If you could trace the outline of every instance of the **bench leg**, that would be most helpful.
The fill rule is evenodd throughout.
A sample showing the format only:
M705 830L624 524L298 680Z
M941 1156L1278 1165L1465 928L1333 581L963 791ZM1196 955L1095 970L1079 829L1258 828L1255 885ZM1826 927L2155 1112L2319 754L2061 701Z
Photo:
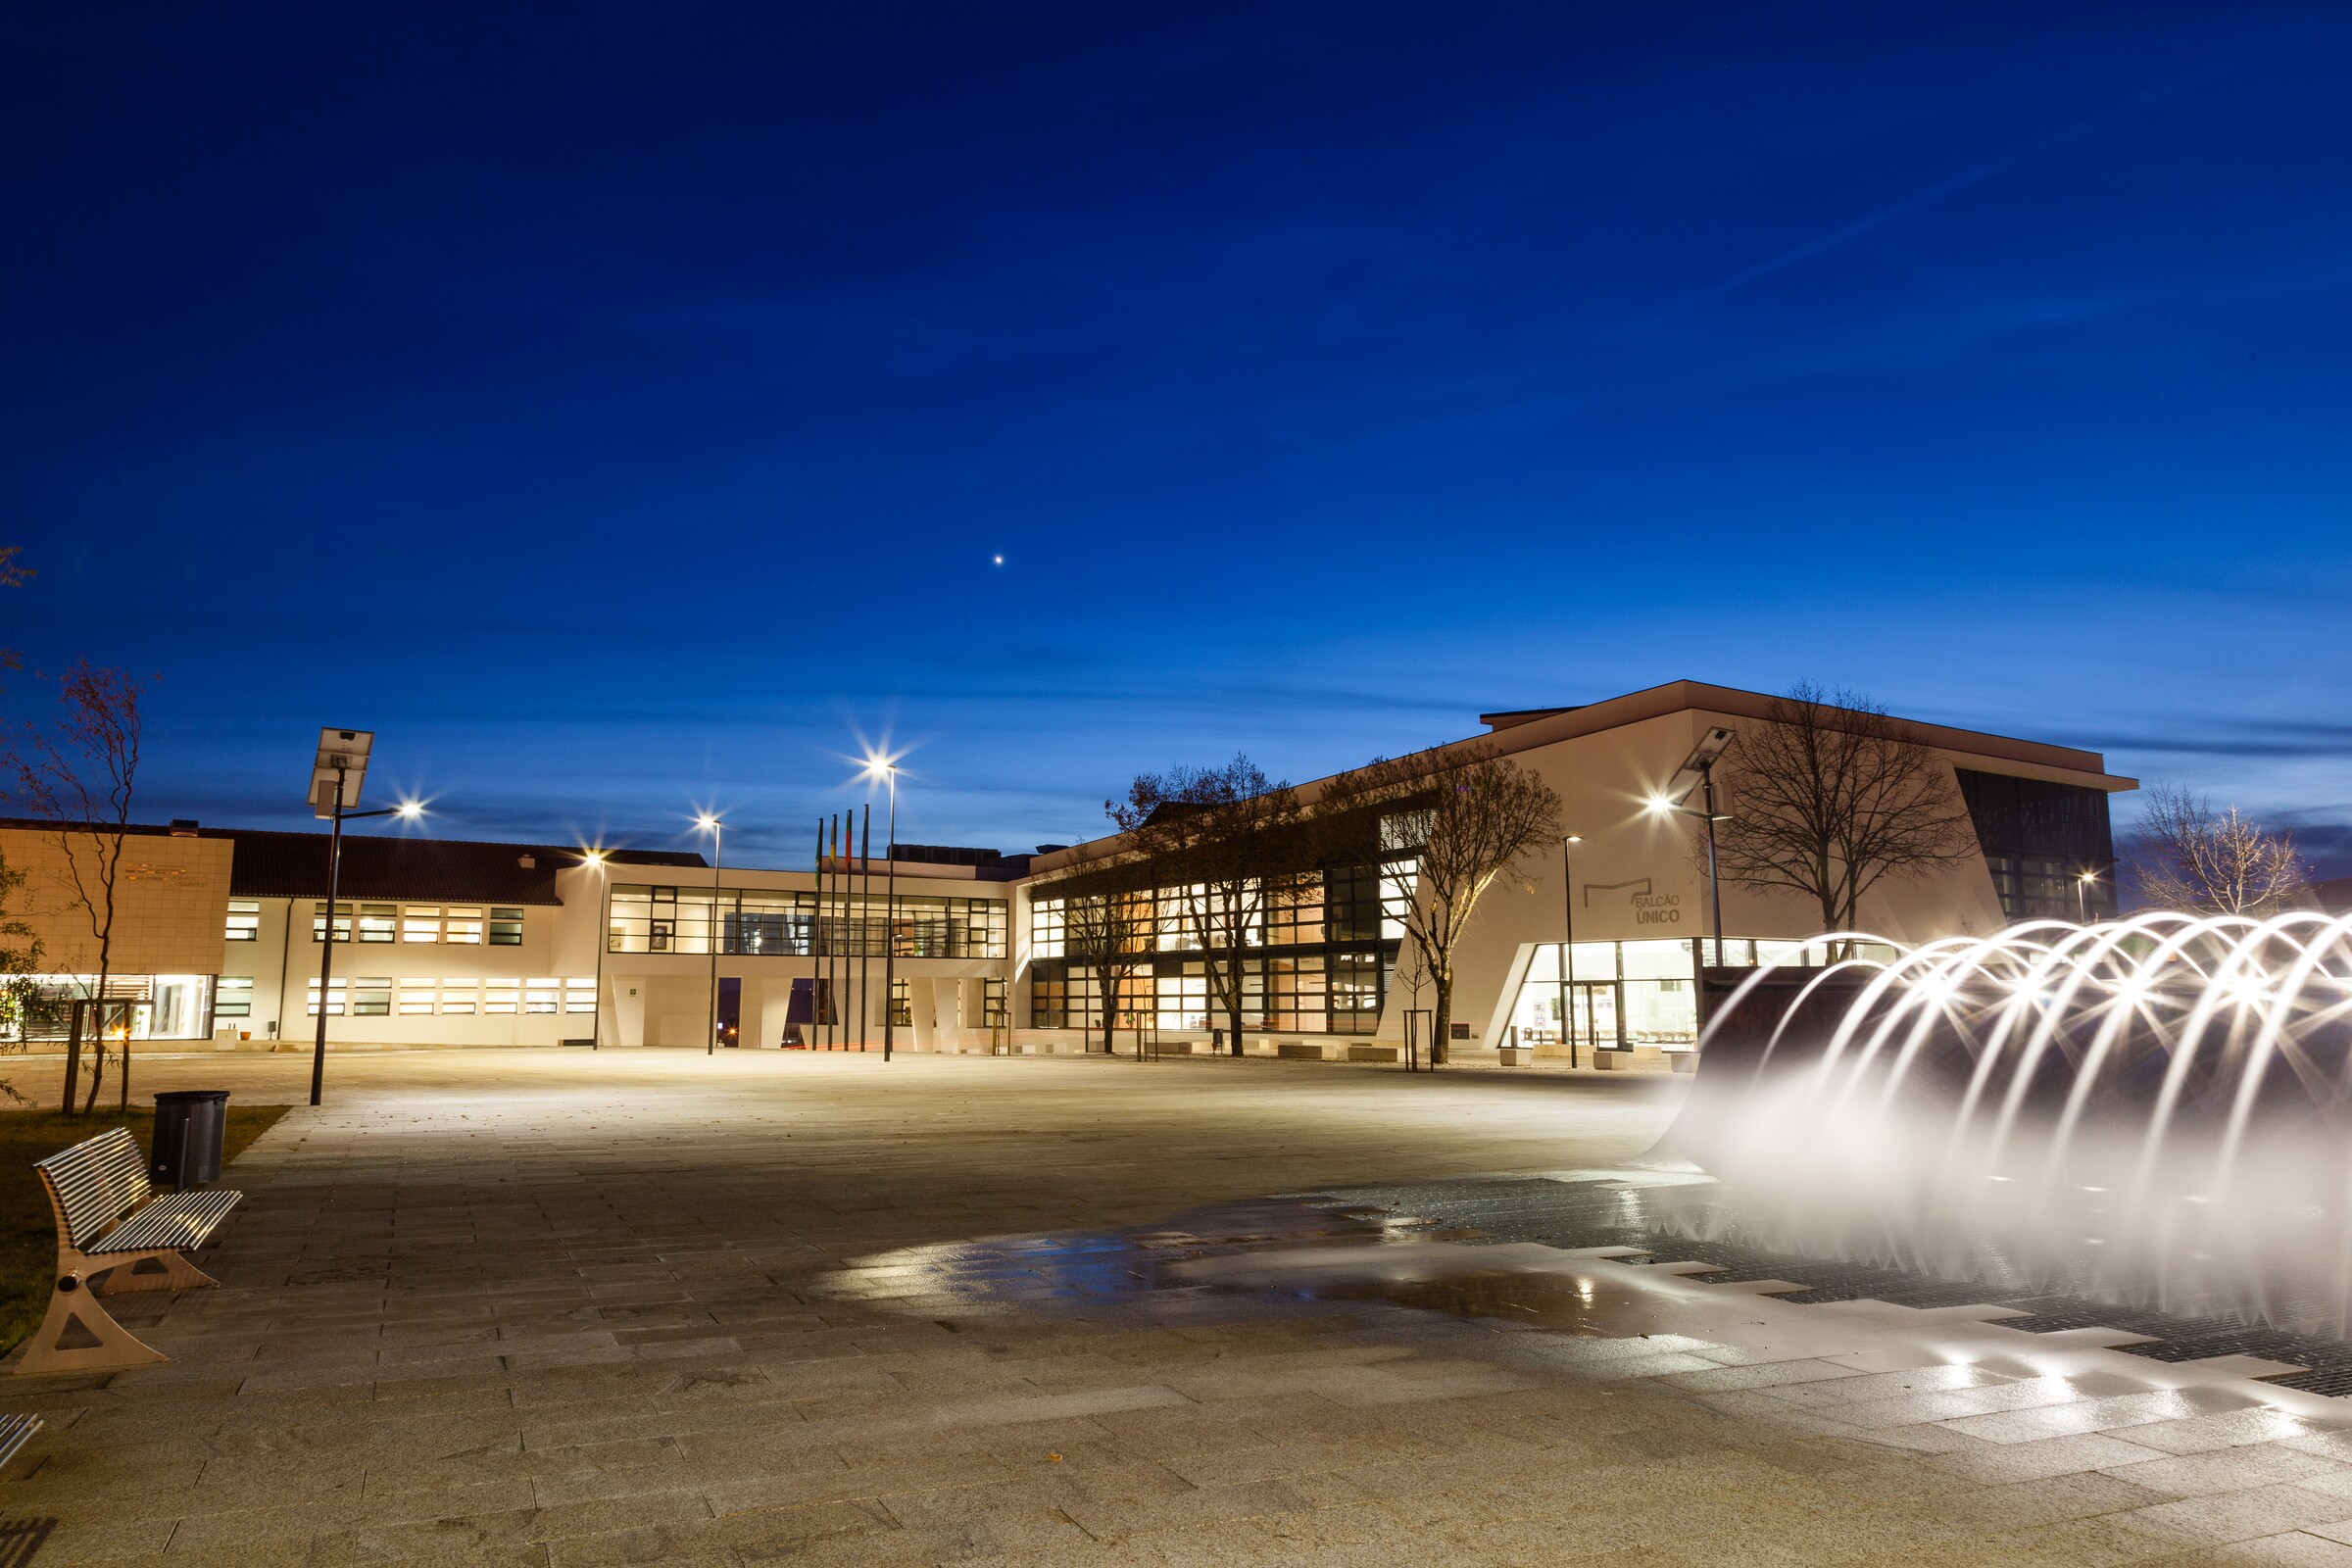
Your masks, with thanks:
M142 1343L117 1322L78 1277L61 1276L42 1326L27 1340L23 1356L14 1369L19 1376L115 1369L163 1362L169 1358Z
M112 1265L93 1288L109 1295L137 1292L217 1287L219 1282L192 1263L183 1253L172 1250L145 1254Z

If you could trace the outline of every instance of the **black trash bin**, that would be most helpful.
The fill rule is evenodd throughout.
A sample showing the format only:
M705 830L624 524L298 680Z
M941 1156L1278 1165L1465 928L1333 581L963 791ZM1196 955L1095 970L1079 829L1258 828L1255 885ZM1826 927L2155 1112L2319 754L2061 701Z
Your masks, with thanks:
M182 1189L217 1182L220 1177L225 1111L229 1091L180 1091L155 1093L156 1110L149 1171L151 1183Z

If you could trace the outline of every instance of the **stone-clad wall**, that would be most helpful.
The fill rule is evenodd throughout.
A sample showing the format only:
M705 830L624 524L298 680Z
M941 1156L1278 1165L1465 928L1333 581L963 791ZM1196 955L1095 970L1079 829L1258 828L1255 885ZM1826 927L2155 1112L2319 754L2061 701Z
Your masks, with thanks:
M228 839L131 834L123 836L116 891L112 970L120 974L217 974L220 972L233 843ZM96 970L99 950L88 911L75 890L72 863L77 858L93 895L98 885L94 872L107 842L90 834L0 828L0 852L10 869L24 873L25 883L9 902L7 912L31 924L43 948L37 967L48 973L90 973Z

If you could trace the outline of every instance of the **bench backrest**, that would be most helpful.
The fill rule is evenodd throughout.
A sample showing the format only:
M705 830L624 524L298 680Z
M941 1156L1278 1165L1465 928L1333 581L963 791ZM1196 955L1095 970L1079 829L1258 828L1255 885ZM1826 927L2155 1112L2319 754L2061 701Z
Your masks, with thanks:
M70 1244L79 1249L126 1214L144 1204L152 1195L143 1154L129 1130L116 1127L35 1163L62 1218Z

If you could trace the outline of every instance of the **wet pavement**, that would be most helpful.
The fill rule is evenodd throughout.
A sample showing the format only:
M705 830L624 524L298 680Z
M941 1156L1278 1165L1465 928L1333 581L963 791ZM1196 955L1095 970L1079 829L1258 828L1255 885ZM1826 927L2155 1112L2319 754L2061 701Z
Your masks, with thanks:
M2261 1359L2151 1359L2100 1324L2026 1333L2008 1306L1788 1298L1802 1279L1736 1278L1564 1224L1560 1194L1594 1226L1637 1224L1650 1190L1622 1172L1672 1111L1647 1086L1394 1075L1274 1063L840 1057L552 1053L427 1053L338 1061L325 1109L292 1113L232 1169L250 1198L209 1264L222 1289L126 1303L123 1314L173 1361L106 1378L15 1381L5 1392L51 1423L0 1483L0 1535L46 1532L34 1562L951 1563L1159 1565L2035 1563L2352 1562L2352 1415L2340 1401L2265 1382ZM248 1098L298 1098L305 1062L153 1064L142 1090L226 1083Z

